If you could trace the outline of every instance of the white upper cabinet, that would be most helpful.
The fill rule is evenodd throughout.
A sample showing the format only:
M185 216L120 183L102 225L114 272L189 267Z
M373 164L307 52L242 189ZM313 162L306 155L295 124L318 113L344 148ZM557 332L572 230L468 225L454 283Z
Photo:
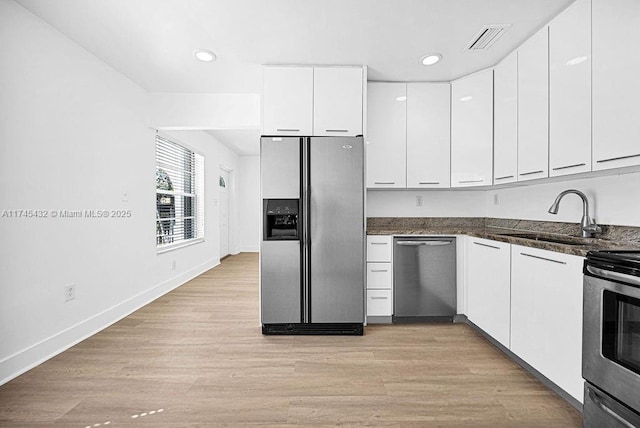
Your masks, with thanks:
M446 83L407 83L406 139L407 184L407 188L450 188L450 85Z
M366 137L367 167L367 188L406 188L406 102L407 92L405 83L369 82L367 90L367 133Z
M312 135L313 129L313 82L314 70L310 67L264 67L263 108L263 135Z
M363 69L359 67L324 67L266 66L264 70L263 95L263 135L314 136L351 136L362 135L363 127Z
M548 177L548 123L549 119L548 90L548 28L546 27L525 43L518 51L518 181L528 180Z
M549 25L549 91L550 95L549 106L549 176L557 176L591 171L591 0L579 0Z
M493 138L493 70L487 70L452 82L451 111L451 187L484 186L492 184Z
M635 165L640 165L640 80L638 71L640 70L640 55L638 55L638 42L640 38L640 0L592 0L593 91L593 171Z
M316 67L314 71L313 102L314 107L313 136L351 136L362 135L363 95L363 70L359 67L328 67L324 68Z
M494 68L494 167L493 184L498 185L517 181L518 145L518 84L517 79L518 73L517 52L513 52L498 65Z

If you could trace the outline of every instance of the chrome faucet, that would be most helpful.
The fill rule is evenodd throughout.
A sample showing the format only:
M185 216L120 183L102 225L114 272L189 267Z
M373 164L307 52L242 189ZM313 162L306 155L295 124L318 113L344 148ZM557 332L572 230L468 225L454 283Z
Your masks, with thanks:
M582 199L583 205L583 215L581 221L581 225L582 237L588 238L593 237L593 234L601 232L601 228L596 223L595 219L592 220L589 215L589 205L588 200L585 194L578 190L570 189L571 190L566 190L560 193L555 200L548 211L551 214L558 214L559 204L564 196L571 193L578 195Z

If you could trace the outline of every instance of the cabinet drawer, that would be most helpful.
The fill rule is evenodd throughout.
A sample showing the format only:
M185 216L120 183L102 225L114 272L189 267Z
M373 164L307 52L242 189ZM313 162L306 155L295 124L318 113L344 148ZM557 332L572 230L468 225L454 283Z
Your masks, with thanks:
M367 289L392 289L392 267L391 263L367 263Z
M392 316L392 307L391 290L367 290L367 316Z
M392 248L392 243L393 241L391 236L372 235L367 237L367 261L372 262L391 262Z

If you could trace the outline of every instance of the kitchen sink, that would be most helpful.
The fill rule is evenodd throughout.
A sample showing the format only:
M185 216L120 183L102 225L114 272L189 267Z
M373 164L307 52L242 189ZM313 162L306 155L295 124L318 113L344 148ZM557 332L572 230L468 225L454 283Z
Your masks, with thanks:
M589 242L581 241L577 241L581 238L570 238L541 236L536 234L527 233L525 234L505 234L501 236L506 236L518 238L527 239L543 242L556 243L565 245L580 246L589 244Z

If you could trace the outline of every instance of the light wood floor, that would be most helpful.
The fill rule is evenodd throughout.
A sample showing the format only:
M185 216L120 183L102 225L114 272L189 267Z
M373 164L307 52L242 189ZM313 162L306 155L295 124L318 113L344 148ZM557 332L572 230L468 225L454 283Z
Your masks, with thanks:
M282 426L363 425L433 427L581 427L581 415L466 325L380 325L366 327L364 337L261 336L258 318L257 254L248 253L226 258L219 267L209 271L103 331L0 388L0 426L20 427L51 426L76 427L129 425L152 426L273 425Z

